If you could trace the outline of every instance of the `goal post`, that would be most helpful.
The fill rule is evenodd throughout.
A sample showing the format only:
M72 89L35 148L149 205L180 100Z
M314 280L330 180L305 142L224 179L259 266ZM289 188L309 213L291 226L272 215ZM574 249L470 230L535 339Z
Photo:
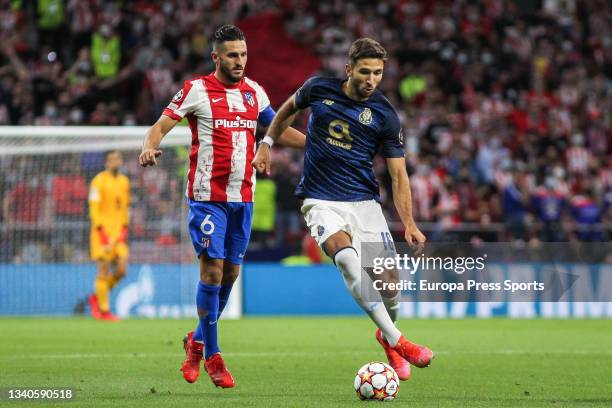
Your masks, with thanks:
M124 164L121 171L129 177L131 195L129 233L130 266L128 276L114 292L111 307L120 306L123 316L164 317L180 317L195 316L195 290L199 275L197 263L187 229L187 211L184 191L192 133L188 127L178 125L164 138L160 147L164 151L157 166L144 169L138 165L138 158L147 127L101 126L0 126L0 275L0 314L67 314L82 309L81 301L92 289L96 268L89 256L90 225L88 211L88 192L91 179L104 168L104 154L111 149L121 152ZM241 312L239 287L234 295L225 317L239 317Z

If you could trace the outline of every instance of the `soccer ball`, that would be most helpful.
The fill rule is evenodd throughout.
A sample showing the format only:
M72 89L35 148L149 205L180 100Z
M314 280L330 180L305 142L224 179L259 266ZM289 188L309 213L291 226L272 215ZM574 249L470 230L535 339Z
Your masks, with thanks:
M354 381L354 388L359 398L363 400L372 399L382 401L391 401L396 398L399 390L399 380L397 374L393 368L386 363L378 362L371 362L366 364L359 369Z

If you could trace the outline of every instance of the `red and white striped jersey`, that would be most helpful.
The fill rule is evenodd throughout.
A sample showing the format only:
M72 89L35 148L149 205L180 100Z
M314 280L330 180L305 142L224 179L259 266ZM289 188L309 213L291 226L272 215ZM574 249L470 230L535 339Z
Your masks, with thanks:
M231 202L253 202L255 187L255 173L251 163L254 157L256 146L255 135L259 114L270 105L269 99L264 90L259 84L245 77L234 85L226 85L217 80L213 74L185 81L183 88L176 94L163 113L177 121L187 116L192 134L192 142L186 194L189 198L198 201Z

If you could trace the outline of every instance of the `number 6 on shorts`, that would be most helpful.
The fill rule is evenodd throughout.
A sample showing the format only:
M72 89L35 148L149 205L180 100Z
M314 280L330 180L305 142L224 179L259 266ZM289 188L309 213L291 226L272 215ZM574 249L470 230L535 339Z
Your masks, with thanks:
M215 227L214 223L210 220L211 214L207 214L203 220L200 226L200 229L204 235L210 235L214 233Z

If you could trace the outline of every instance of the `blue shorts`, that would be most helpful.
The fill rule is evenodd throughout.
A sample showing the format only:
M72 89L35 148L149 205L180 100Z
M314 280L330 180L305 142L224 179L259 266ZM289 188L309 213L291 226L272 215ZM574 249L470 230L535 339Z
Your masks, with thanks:
M229 202L202 202L188 199L189 209L189 232L198 258L204 252L212 259L225 259L234 264L241 264L248 246L251 231L253 211L253 203Z

